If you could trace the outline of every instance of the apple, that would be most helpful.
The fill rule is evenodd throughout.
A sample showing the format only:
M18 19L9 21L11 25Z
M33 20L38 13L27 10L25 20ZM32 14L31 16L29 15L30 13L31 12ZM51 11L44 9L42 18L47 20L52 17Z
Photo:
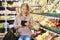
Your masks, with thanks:
M60 25L60 19L58 19L55 21L59 23L59 27Z
M60 19L57 19L56 21L58 26L58 23L60 27Z
M52 27L55 28L58 26L54 24Z
M58 21L56 24L58 27L60 24Z
M52 37L55 36L54 33L50 33L50 34Z
M35 36L36 38L36 34L32 34L33 39Z
M60 19L58 19L55 21L60 23Z
M51 27L55 28L59 26L60 26L60 23L59 22L55 22L57 23L53 23L55 24Z

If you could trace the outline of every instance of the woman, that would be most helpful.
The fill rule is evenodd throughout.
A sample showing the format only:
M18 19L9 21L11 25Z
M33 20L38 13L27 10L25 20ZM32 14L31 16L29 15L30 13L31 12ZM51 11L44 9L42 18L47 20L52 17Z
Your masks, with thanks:
M20 36L19 40L31 40L31 34L32 34L30 29L32 29L30 28L34 25L32 25L33 23L33 19L31 15L29 13L29 8L28 4L25 3L21 5L21 11L20 15L17 15L14 23L14 27L17 29L20 34Z

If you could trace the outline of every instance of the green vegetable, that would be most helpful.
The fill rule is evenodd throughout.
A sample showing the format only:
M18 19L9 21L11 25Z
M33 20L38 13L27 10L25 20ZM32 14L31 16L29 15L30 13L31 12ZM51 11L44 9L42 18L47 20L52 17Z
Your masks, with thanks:
M2 23L0 23L0 28L3 28L4 26L4 24Z

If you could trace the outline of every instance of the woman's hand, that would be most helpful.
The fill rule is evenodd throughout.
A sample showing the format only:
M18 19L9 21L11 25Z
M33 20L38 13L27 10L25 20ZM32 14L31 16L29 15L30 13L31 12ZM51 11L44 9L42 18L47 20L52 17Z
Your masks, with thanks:
M18 28L21 28L22 26L23 25L18 25Z
M22 27L22 25L14 25L14 28L18 29Z
M26 22L25 25L28 26L29 24L29 22Z

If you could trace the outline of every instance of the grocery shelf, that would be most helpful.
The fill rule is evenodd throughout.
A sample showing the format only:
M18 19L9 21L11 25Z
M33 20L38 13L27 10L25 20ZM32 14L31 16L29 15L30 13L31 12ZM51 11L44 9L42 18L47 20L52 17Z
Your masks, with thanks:
M11 8L20 8L22 7L16 6L11 7L7 6L8 9L8 7Z
M15 7L10 7L13 8L21 8L18 6L13 6ZM6 6L0 6L0 8L4 8ZM7 8L9 7L8 5Z
M15 7L6 7L7 9L11 11L15 11Z
M0 6L0 10L5 10L5 7L4 6Z
M43 27L40 27L40 28L50 32L56 34L54 35L59 35L60 37L60 34L57 33L47 29Z
M11 21L15 19L9 19L11 20L7 20L7 21ZM4 20L0 20L1 21L6 21Z
M4 14L0 14L0 16L4 16Z
M0 33L0 37L4 37L6 33Z
M8 19L10 20L6 20L9 21L14 21L16 19Z
M14 22L14 20L8 20L6 21L10 24L13 24ZM5 23L5 20L0 20L0 23Z
M7 14L10 15L18 15L16 14Z
M7 21L9 24L13 24L14 22L14 20L7 20Z
M20 0L5 0L7 1L18 2Z
M15 19L10 19L6 21L11 21ZM4 21L6 20L1 20L0 18L0 21Z
M34 5L30 7L42 7L37 5L35 5L37 6Z
M58 32L54 31L49 28L49 29L45 27L41 26L40 27L40 28L53 33L60 36L60 31Z
M4 20L0 20L0 23L4 23L6 21Z
M0 7L4 7L5 6L0 6Z
M18 15L16 14L7 14L8 16L13 15ZM6 14L0 14L0 16L4 16Z
M54 13L33 13L31 14L36 14L46 16L53 17L57 19L60 19L60 14Z
M5 0L0 0L1 2L5 2Z
M21 8L17 6L18 7L7 7L9 6L6 7L8 10L15 11L15 8ZM0 10L5 10L5 7L4 6L0 6Z
M9 1L18 2L20 0L7 0L5 1ZM0 0L0 1L4 2L5 0Z

